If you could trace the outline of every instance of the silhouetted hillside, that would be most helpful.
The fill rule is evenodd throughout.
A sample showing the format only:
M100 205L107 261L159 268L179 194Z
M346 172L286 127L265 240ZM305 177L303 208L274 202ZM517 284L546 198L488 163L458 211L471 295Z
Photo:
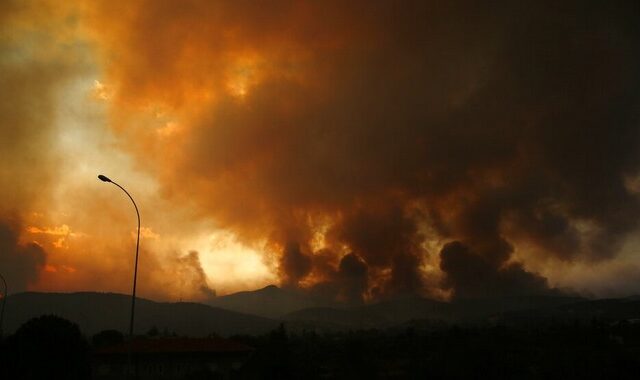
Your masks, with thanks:
M577 321L586 322L594 320L605 322L628 321L635 323L640 323L640 300L638 296L618 299L606 299L586 301L540 308L533 310L521 311L517 311L506 313L500 318L502 322L508 324L548 324L560 322L568 322Z
M286 314L299 310L313 307L326 306L328 305L316 299L290 290L281 289L274 285L269 286L253 291L243 291L224 296L218 297L209 303L210 305L238 312L252 314L269 318L279 318Z
M338 329L387 328L406 324L411 321L422 321L429 325L434 323L487 322L504 313L521 310L533 310L584 301L584 299L575 297L531 296L495 298L486 298L461 300L451 303L442 302L416 296L399 297L374 304L356 307L332 308L309 308L290 313L282 317L285 321L297 323L290 327L301 326L305 328L316 327L321 330L328 331Z
M428 320L442 322L471 322L484 321L504 313L514 311L536 309L584 301L584 298L565 296L520 296L468 299L457 300L451 303L438 301L418 296L400 296L372 304L360 306L351 306L332 303L297 292L272 285L253 291L244 291L216 298L210 304L224 309L286 321L288 327L295 330L312 329L327 331L364 328L384 328L403 324L415 320Z
M300 310L286 315L282 318L289 322L296 322L292 327L302 326L307 328L316 323L319 330L351 329L386 328L416 319L452 320L452 309L450 304L414 296L409 297L400 297L375 304L355 307L333 308L312 308Z
M438 301L416 296L405 296L396 298L371 305L365 307L365 313L378 315L386 320L388 324L396 325L410 320L421 319L446 320L450 321L455 319L454 311L449 303Z
M519 296L488 298L464 299L454 301L451 305L455 316L459 321L472 321L481 319L491 318L504 313L542 309L586 301L585 298L569 296L545 296L533 295L531 296Z
M457 300L451 303L441 302L415 296L406 296L368 305L347 307L306 307L286 313L280 319L290 331L313 331L324 332L369 329L403 328L408 326L432 328L450 324L471 323L544 324L549 321L568 320L590 320L595 319L608 321L640 319L640 301L633 297L618 299L588 300L575 297L559 297L539 296ZM7 300L7 308L5 316L5 331L8 335L28 319L45 314L54 314L77 323L85 334L91 335L104 330L116 330L127 332L130 313L130 297L119 293L23 293L10 296ZM261 334L274 328L279 322L275 320L196 303L165 303L138 299L136 306L135 333L144 334L153 327L186 336L205 336L212 333L224 336L239 334L252 335ZM252 311L264 315L276 315L282 311L305 304L299 295L272 286L252 292L243 292L219 298L218 304L238 310ZM305 303L316 303L312 298Z
M336 308L322 307L320 308L309 308L290 313L282 318L286 321L287 328L294 330L306 330L333 331L351 329L357 329L378 328L386 325L387 321L379 315L375 314L366 313L364 308Z
M79 293L38 293L28 292L8 296L5 317L5 332L11 333L29 319L45 314L53 314L77 323L84 334L91 335L103 330L111 329L128 332L131 302L130 296L120 294L87 292ZM144 299L136 299L135 332L141 334L154 327L175 332L180 335L195 336L203 336L213 333L224 336L236 334L259 334L272 329L277 325L276 321L252 315L248 315L196 303L167 303L155 302Z

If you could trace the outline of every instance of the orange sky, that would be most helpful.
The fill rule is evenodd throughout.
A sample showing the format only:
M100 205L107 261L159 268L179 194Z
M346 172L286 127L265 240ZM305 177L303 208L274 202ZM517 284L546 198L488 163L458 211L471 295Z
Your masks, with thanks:
M578 5L570 22L562 6L528 5L485 8L465 2L334 2L276 1L272 2L140 1L7 1L0 4L1 166L0 238L5 252L0 265L14 290L130 292L135 238L135 215L131 203L117 187L96 180L103 173L127 188L139 205L142 221L139 295L156 299L195 300L275 283L346 301L372 300L405 292L440 298L482 294L543 293L558 288L596 295L629 294L640 291L640 259L637 254L638 178L638 68L637 34L624 9Z

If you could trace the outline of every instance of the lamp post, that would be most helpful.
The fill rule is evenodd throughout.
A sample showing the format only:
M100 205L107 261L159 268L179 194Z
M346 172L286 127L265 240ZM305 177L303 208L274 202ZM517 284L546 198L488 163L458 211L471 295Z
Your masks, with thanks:
M101 174L98 175L98 179L103 182L108 182L112 183L120 188L128 196L136 210L136 214L138 217L138 233L136 239L136 259L135 264L133 268L133 290L131 293L131 320L129 324L129 368L131 368L131 359L133 347L133 317L135 313L136 305L136 282L138 278L138 250L140 246L140 213L138 210L138 206L129 193L125 188L121 186L117 183L113 181L108 177Z
M2 304L0 312L0 338L4 337L3 336L3 318L7 295L7 285L6 281L2 275L3 274L0 274L0 278L2 281L4 285L4 289L3 293Z

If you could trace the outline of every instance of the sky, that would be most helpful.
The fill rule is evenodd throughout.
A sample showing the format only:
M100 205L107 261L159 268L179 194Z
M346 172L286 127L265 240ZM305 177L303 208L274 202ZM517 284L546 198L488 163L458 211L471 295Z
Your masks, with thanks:
M133 206L120 188L97 180L98 173L106 175L127 189L138 203L142 219L138 295L154 299L206 301L217 296L273 284L345 303L371 302L409 293L444 300L469 297L576 294L594 297L623 296L640 293L640 31L638 2L529 1L480 3L469 1L85 1L7 0L0 2L0 266L10 291L87 291L130 292L137 223Z

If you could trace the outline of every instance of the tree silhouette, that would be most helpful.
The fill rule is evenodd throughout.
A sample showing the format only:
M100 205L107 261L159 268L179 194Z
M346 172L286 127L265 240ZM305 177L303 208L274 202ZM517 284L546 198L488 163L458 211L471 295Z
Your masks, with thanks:
M30 320L25 323L11 336L5 341L5 361L3 368L7 379L44 379L49 378L74 380L79 379L89 379L90 371L88 352L88 346L77 325L65 319L52 315L45 315Z

